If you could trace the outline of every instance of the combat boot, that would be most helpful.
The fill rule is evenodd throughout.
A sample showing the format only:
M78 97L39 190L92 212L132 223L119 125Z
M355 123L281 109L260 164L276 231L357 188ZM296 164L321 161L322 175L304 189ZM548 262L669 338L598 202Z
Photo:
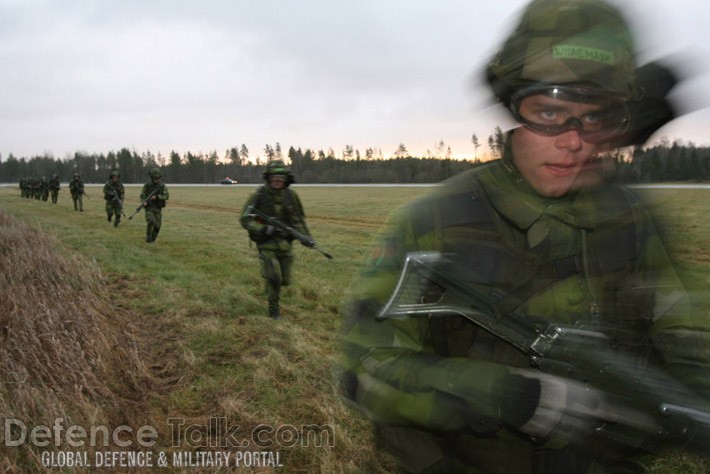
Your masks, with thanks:
M269 317L272 319L277 320L281 318L279 308L277 307L275 308L269 308Z

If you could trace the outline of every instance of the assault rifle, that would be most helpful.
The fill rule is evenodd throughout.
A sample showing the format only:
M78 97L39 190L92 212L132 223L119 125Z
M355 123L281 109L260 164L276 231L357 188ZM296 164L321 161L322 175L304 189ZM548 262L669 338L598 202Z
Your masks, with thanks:
M144 208L153 196L157 195L159 191L163 190L162 186L158 186L155 190L148 195L145 200L142 201L129 218L130 221L140 210Z
M112 190L112 196L111 198L114 203L118 205L122 215L125 217L125 213L123 209L123 203L119 198L116 189Z
M268 215L260 211L253 206L249 206L245 211L245 215L258 217L263 220L264 223L280 230L291 237L297 240L307 247L315 250L319 252L329 259L333 259L333 256L319 248L313 240L312 238L299 232L295 229L282 222L276 218Z
M600 421L594 432L613 442L649 451L656 451L666 444L671 444L707 454L710 444L710 400L694 393L691 389L658 367L638 367L631 355L613 347L609 337L600 327L567 327L555 324L537 324L529 318L513 313L501 314L490 297L462 282L456 275L454 260L438 252L408 253L399 281L389 300L377 314L377 319L416 317L433 318L460 315L497 337L514 346L528 356L532 366L545 373L574 380L609 396L620 409L613 423Z

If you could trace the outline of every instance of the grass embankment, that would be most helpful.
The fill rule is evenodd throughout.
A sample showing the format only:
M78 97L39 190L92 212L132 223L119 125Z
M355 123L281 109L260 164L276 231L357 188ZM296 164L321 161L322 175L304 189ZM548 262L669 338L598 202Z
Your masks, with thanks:
M230 426L239 425L237 438L252 440L252 429L260 424L273 428L316 426L333 428L332 448L299 442L285 449L275 445L256 448L281 452L282 472L388 472L393 466L372 450L369 425L340 403L333 369L338 355L339 309L344 292L360 268L369 243L390 210L428 191L424 188L347 188L295 187L306 207L310 230L323 248L336 256L332 261L297 244L294 283L282 295L283 320L268 320L256 253L238 223L238 213L253 187L169 187L171 198L164 212L164 226L156 244L145 244L143 213L115 228L106 221L99 188L88 187L84 213L76 212L63 192L58 205L22 199L15 188L0 188L0 206L23 221L53 235L68 252L60 252L91 272L81 281L96 282L90 289L110 312L115 329L104 329L101 334L118 334L131 347L131 336L138 341L146 340L135 363L145 363L145 380L156 380L160 389L141 398L142 411L136 418L122 417L123 422L137 428L145 418L158 428L160 436L155 450L185 450L214 449L212 442L224 439L224 426L216 426L210 419L225 418ZM649 192L653 208L671 216L668 227L676 237L670 246L691 289L703 297L710 282L710 250L705 240L710 224L702 218L689 225L682 217L672 221L675 210L687 205L686 214L703 213L704 190L664 190ZM656 464L656 472L670 472L679 462L683 472L704 472L705 465L695 459L673 455ZM139 187L127 187L126 213L130 215L138 202ZM34 422L50 424L57 411L36 413ZM47 304L53 297L39 290L35 300ZM39 378L36 391L47 391L52 386ZM2 407L3 415L19 415L14 406ZM265 433L264 441L274 441L274 433ZM100 407L122 406L109 400ZM100 382L106 377L99 371L95 376ZM180 439L175 436L178 424L181 428ZM103 347L108 355L116 349ZM16 304L11 295L7 304ZM120 373L110 380L121 380Z
M62 252L62 245L53 235L41 233L0 210L0 375L0 410L4 423L4 446L14 446L0 453L0 471L5 472L36 472L44 470L36 449L30 442L22 442L37 425L53 426L58 418L60 426L118 426L129 423L137 427L152 422L145 408L154 394L163 393L169 388L169 377L157 367L162 357L153 355L134 323L139 323L140 319L114 306L105 290L107 282L98 267L87 262L74 252ZM149 324L142 328L152 333L159 329ZM56 445L50 440L45 451ZM42 443L52 438L42 438Z

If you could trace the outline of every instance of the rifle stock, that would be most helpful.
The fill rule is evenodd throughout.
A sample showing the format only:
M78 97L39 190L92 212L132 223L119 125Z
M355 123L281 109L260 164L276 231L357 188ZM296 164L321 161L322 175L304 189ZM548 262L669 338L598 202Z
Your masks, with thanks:
M375 317L379 320L410 317L442 317L460 315L497 337L511 344L528 356L533 366L546 373L580 382L603 392L633 412L647 414L651 421L642 423L631 415L625 418L622 410L616 423L601 423L594 432L614 442L653 452L668 443L706 454L710 448L710 402L658 367L639 367L632 355L612 346L610 339L601 327L566 327L554 324L538 327L516 313L500 314L487 296L469 285L465 285L448 270L454 261L437 252L408 254L399 280L390 298ZM437 291L430 291L433 284Z

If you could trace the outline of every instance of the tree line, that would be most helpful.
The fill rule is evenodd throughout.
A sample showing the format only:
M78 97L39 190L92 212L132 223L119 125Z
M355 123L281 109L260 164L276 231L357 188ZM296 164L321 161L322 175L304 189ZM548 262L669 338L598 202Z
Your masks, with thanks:
M368 148L364 154L348 146L338 158L332 149L317 151L291 147L284 153L279 143L274 146L266 145L263 158L250 159L249 152L245 145L228 149L221 158L215 150L207 154L187 152L183 156L173 151L166 157L148 152L140 153L125 148L105 154L76 152L73 157L58 159L48 155L17 158L11 154L5 159L0 158L0 182L15 182L28 177L50 178L56 174L63 181L69 181L74 173L79 173L85 183L100 183L106 181L112 170L119 170L123 183L141 183L146 181L148 171L157 167L164 174L164 182L213 184L225 177L230 177L242 183L260 183L266 162L280 158L290 165L298 183L424 183L439 182L467 169L485 163L474 155L471 159L453 159L442 141L435 146L435 150L422 157L412 157L401 143L393 158L384 159L381 151ZM664 140L652 147L615 150L607 156L609 177L620 182L629 183L676 181L706 181L710 179L710 148ZM490 158L498 158L502 153L504 145L502 132L497 127L495 133L489 139ZM480 145L474 134L473 141L476 150Z

